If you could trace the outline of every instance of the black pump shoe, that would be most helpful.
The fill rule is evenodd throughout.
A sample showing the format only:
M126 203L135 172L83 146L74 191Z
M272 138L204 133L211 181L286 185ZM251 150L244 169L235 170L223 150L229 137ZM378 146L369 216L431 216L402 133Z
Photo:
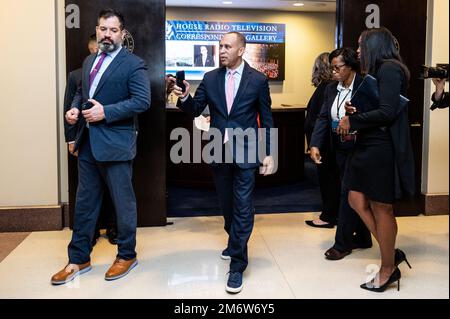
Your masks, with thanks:
M400 249L395 249L395 254L394 263L397 268L404 260L410 269L412 268L406 257L406 254Z
M394 272L391 275L387 281L382 285L378 287L374 286L373 282L365 283L359 286L363 289L375 292L384 292L392 283L397 282L397 291L401 290L400 289L400 283L401 273L399 269L400 268L395 268Z

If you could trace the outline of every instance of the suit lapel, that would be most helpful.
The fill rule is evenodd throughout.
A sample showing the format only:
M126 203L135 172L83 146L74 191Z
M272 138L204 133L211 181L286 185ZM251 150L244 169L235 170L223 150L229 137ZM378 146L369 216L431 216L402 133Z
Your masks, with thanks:
M245 95L245 91L248 85L252 72L250 66L244 60L245 65L244 66L243 72L238 90L233 102L232 109L231 107L230 115L231 115L236 105L238 105L240 99Z
M217 74L218 74L218 80L217 78L218 84L219 99L221 102L221 108L223 112L224 115L227 115L228 111L227 110L226 100L225 87L225 82L226 68L224 67L222 67Z
M90 72L97 56L96 54L92 54L86 64L87 66L83 71L82 79L83 91L84 93L85 91L88 97L89 95L89 82Z
M105 71L101 78L96 90L93 95L93 99L105 83L110 75L116 70L118 66L120 66L123 62L126 56L127 56L125 47L121 49L121 50L114 59Z

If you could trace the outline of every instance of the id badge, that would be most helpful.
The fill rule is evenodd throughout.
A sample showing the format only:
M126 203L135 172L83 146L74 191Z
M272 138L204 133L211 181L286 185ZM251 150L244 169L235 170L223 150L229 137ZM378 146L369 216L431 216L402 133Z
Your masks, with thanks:
M335 131L337 130L339 124L339 120L337 120L333 119L332 122L332 130Z

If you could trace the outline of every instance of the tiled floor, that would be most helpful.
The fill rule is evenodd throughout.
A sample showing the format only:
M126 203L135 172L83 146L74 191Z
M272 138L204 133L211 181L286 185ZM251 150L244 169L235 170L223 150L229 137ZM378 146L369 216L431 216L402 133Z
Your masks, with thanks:
M305 225L304 220L312 218L313 214L296 214L258 215L249 245L250 263L244 277L244 290L238 295L229 295L224 291L228 262L220 259L220 252L225 246L226 240L221 217L206 217L171 219L175 225L158 228L138 228L137 248L139 264L128 276L114 282L106 282L103 278L116 253L116 247L109 244L105 238L101 238L92 254L93 269L70 284L55 287L50 285L49 278L67 262L67 245L71 236L70 230L32 233L11 253L0 264L0 298L200 298L347 298L449 298L449 216L398 217L399 231L397 246L406 252L413 269L407 268L405 264L401 265L402 277L400 293L394 287L381 294L364 291L358 287L367 277L366 269L370 271L378 262L378 249L376 245L372 249L356 251L341 261L329 261L324 259L323 253L333 242L335 230L311 228Z

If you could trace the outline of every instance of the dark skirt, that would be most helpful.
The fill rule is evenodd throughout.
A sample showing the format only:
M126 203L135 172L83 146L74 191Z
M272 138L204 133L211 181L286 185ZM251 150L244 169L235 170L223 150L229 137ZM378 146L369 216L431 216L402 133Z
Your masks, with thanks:
M395 192L394 189L394 152L392 142L386 142L367 144L356 144L351 155L348 168L348 186L350 190L364 193L370 200L378 202L391 204L394 203Z

